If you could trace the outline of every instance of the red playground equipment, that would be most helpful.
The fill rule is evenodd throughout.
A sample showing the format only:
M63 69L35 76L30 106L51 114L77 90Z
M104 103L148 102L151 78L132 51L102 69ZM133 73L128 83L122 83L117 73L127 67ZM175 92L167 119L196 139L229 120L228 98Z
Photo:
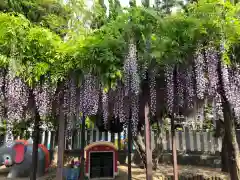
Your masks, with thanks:
M118 158L118 151L114 144L109 142L103 141L98 141L100 142L95 142L90 144L86 147L85 148L85 157L86 161L85 168L85 175L90 179L115 179L115 178L118 174L118 164L117 166Z

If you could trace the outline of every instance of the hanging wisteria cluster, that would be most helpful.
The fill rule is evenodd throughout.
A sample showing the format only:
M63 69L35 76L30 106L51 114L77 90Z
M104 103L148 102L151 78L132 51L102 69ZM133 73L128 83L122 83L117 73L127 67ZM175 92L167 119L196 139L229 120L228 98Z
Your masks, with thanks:
M193 109L195 102L197 104L204 99L208 99L211 104L214 120L218 120L223 118L222 106L222 102L221 97L219 90L219 84L218 65L221 60L221 54L213 47L208 47L202 48L201 46L201 50L197 50L194 57L193 65L189 65L182 67L178 68L177 77L177 85L176 83L177 91L175 96L173 90L174 86L173 81L173 67L169 66L165 66L166 93L166 106L168 112L172 112L173 102L174 97L176 97L177 101L176 105L181 112L181 108L185 107L185 109ZM224 91L227 98L233 110L236 119L240 119L240 101L238 97L240 96L240 88L239 84L240 74L240 69L238 65L232 66L231 67L221 62L221 71ZM203 112L198 110L202 108L199 105L196 119L203 119Z
M7 129L6 136L6 145L10 147L14 139L13 138L13 132L12 134L13 128L13 123L16 121L21 121L24 115L24 108L28 103L28 88L20 78L14 76L14 74L9 68L8 75L7 73L5 77L2 78L5 78L4 88L5 92L3 92L5 97L2 102L2 106L5 110L5 114L4 112L2 118L6 118L7 120L7 124L6 131Z
M240 118L240 99L239 101L240 90L238 80L240 78L239 74L239 70L240 70L238 66L231 68L227 66L222 63L221 65L222 67L222 73L224 89L225 94L233 110L235 117L239 122Z
M24 82L21 78L17 77L13 70L14 69L10 67L6 69L0 69L0 120L7 120L6 144L10 145L13 140L13 125L15 122L19 122L23 120L27 120L28 118L32 118L34 115L33 104L30 104L31 100L30 99L30 89L28 85L24 83ZM40 115L42 119L46 118L50 114L52 105L51 104L51 100L54 90L49 84L45 83L39 87L38 85L33 89L34 97L34 102L36 102L36 106Z
M167 106L167 110L170 114L173 110L174 96L174 88L173 73L174 68L171 66L166 66L165 70L165 74L166 88L166 95L167 93L166 98Z
M116 119L117 119L126 126L129 122L132 125L133 135L136 135L139 120L140 88L140 84L141 78L146 80L146 75L148 68L145 63L143 72L145 75L141 77L138 65L137 48L135 43L133 39L131 39L128 49L128 53L124 62L123 82L118 82L115 89L106 90L97 77L87 73L81 78L81 82L79 83L80 91L75 90L72 93L71 87L75 87L77 90L76 83L74 86L71 80L66 80L65 91L65 96L64 105L65 113L68 118L67 125L67 131L70 131L73 127L73 123L70 118L69 114L74 114L71 109L79 113L80 112L87 116L96 115L97 113L101 113L103 122L105 129L109 129L108 124L110 114ZM156 103L157 105L156 96L156 92L157 88L156 83L156 74L155 70L149 73L149 83L150 95L149 99L151 110L152 115L155 115L156 111ZM111 104L114 107L110 107ZM112 113L110 112L112 109Z
M176 85L173 80L174 79L173 75L174 67L172 66L166 66L165 69L166 93L166 106L169 113L173 113L173 103L175 102L176 109L177 113L184 113L184 111L194 108L194 104L199 100L203 100L207 95L206 93L214 97L215 97L217 90L218 78L215 73L216 73L217 67L216 51L210 48L206 50L207 57L203 55L202 49L196 51L192 65L188 65L180 66L176 67L177 72L176 73ZM197 119L202 118L202 112L198 111L196 115ZM174 87L176 87L176 94L174 94ZM209 83L210 81L211 78L213 82ZM207 65L210 64L210 66Z
M127 55L123 65L123 82L119 81L114 89L106 90L98 77L88 72L81 77L73 75L66 79L64 86L64 95L63 108L64 114L67 119L67 132L69 138L77 118L77 121L81 112L85 116L92 116L101 113L104 126L108 130L108 122L111 118L108 116L113 115L113 117L126 125L131 122L133 135L136 135L138 128L140 108L140 103L142 92L140 84L143 80L148 82L150 110L152 116L157 115L157 94L158 88L156 79L157 73L157 68L150 68L143 64L144 72L139 68L136 43L132 39L129 44ZM217 70L220 59L219 54L215 48L211 47L203 48L202 46L195 54L192 64L177 67L176 78L176 84L174 84L174 72L175 66L169 65L165 66L166 97L165 99L166 109L169 113L173 113L173 103L175 102L178 111L182 113L186 110L191 110L198 102L208 98L212 103L214 119L222 118L222 102L221 97L218 91L219 79ZM19 78L15 76L9 71L0 70L0 111L1 119L8 118L8 125L9 137L12 126L11 125L13 121L18 121L26 117L26 111L29 98L29 90L27 85ZM240 73L240 69L237 65L230 68L222 63L221 72L226 96L234 111L236 118L240 119L240 100L238 100L240 89L239 81ZM35 87L34 92L36 104L41 118L44 119L51 115L54 96L56 90L47 80L43 83ZM203 111L199 111L197 114L198 119L202 119ZM174 87L176 87L176 94L174 94ZM176 96L177 101L173 101Z
M181 107L181 109L184 105L184 98L185 92L184 92L186 75L185 73L179 70L177 73L177 79L176 77L177 83L177 94L176 94L178 101L179 105L178 103L179 107Z
M189 109L193 108L194 104L194 88L193 75L193 71L191 67L189 67L188 69L187 67L186 74L186 80L185 78L186 86L186 94L185 94L186 96L184 97L188 97L186 99L186 104L187 108L191 108Z
M105 128L107 128L108 120L109 111L108 104L108 93L106 93L103 89L102 91L102 101L103 115L103 119Z
M195 71L196 81L196 94L198 99L204 99L205 91L206 91L206 87L207 83L205 75L205 64L204 57L203 53L199 50L197 50L197 51L194 58Z
M28 89L27 87L21 79L17 77L14 77L10 72L7 76L8 82L6 90L7 106L7 119L10 121L19 121L22 119L24 111L24 106L26 106L28 102Z
M140 82L140 78L138 70L137 55L137 48L133 38L131 38L129 43L128 50L128 54L124 62L124 78L125 92L125 96L129 96L130 98L131 103L130 112L130 116L126 117L130 120L127 122L132 124L133 134L136 134L137 130L138 120L139 120L138 116L139 102Z
M138 73L137 55L137 50L136 45L133 40L132 38L129 44L128 54L124 62L124 77L125 93L126 97L130 93L138 94L140 89L140 77Z
M100 92L100 85L98 81L97 77L94 76L89 74L85 74L87 75L84 75L84 79L81 90L80 91L80 100L81 98L80 104L81 102L80 106L81 112L85 113L87 115L93 115L97 113L98 109Z
M100 89L100 85L96 77L88 73L87 73L81 78L76 78L78 77L73 75L68 79L66 80L64 88L64 97L63 108L65 116L67 119L67 137L70 138L72 130L75 124L75 120L76 118L78 123L79 119L79 117L80 113L84 114L85 118L87 116L95 115L98 111L99 103Z
M41 85L39 85L34 88L34 92L36 104L38 110L40 115L41 119L44 119L51 115L52 106L52 102L55 90L55 88L50 85L50 83L45 82Z
M157 98L156 85L156 69L153 69L152 72L149 73L149 84L150 88L149 86L150 90L150 108L152 115L155 115L156 113Z

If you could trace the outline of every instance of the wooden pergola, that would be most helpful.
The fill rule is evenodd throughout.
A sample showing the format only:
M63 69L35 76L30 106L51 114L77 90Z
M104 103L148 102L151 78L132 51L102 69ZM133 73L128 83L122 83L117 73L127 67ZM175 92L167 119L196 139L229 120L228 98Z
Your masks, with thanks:
M149 104L149 94L147 89L143 87L143 93L140 98L139 121L144 125L145 129L145 135L146 157L146 180L153 180L152 159L152 154L150 132L151 130L149 117L150 112L148 104ZM65 148L65 118L63 113L60 109L59 119L58 142L59 147L58 148L58 162L57 179L62 180L63 168L63 159ZM131 167L132 161L132 157L131 159L133 141L132 130L132 124L127 122L128 136L128 150L127 154L128 158L128 180L132 180L132 171ZM177 159L176 142L174 126L174 114L171 118L172 138L172 152L173 156L174 174L174 180L178 180L177 163ZM85 160L84 158L85 138L86 116L82 113L81 122L81 149L80 158L81 164L80 169L84 169ZM80 176L79 180L84 180L84 171L80 171ZM157 102L163 102L163 96L158 96ZM156 94L163 94L163 88L158 88L161 90ZM157 112L155 116L160 116L161 112ZM120 146L120 137L117 144ZM157 107L157 109L161 109L163 107ZM131 117L128 118L131 119ZM157 103L160 104L162 103Z

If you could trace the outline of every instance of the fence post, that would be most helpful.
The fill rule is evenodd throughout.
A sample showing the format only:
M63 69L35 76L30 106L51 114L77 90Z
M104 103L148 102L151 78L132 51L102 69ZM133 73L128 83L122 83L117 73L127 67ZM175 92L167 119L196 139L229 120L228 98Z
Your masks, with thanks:
M48 133L47 146L48 150L50 150L51 146L51 131L49 129Z

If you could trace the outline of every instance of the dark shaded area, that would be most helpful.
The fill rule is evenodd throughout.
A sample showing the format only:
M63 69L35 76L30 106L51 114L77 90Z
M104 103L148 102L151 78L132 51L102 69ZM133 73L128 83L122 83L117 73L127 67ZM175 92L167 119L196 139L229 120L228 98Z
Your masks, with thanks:
M92 152L90 155L90 178L101 178L105 177L108 178L113 177L113 152Z

